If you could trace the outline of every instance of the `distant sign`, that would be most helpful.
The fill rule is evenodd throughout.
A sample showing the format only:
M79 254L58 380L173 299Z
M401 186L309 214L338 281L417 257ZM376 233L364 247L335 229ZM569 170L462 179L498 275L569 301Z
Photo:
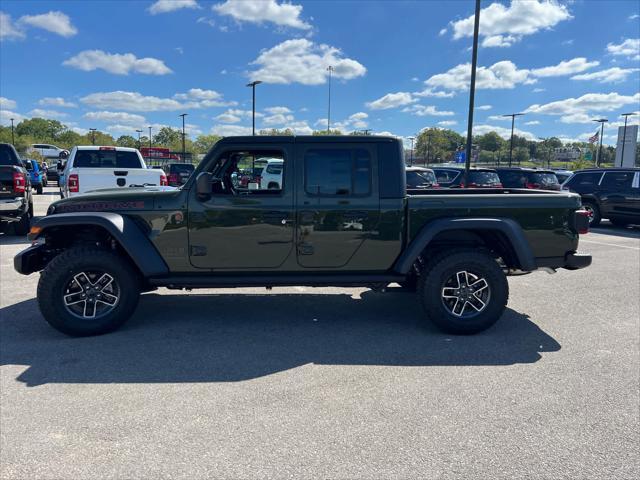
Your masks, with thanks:
M454 159L455 163L465 163L466 156L466 152L464 151L457 151L456 153L455 151Z
M586 151L584 155L584 159L587 161L592 161L593 159L592 152L590 151Z
M628 125L626 128L626 135L625 135L623 126L619 127L618 132L618 137L616 149L615 166L624 167L633 167L635 163L637 145L638 129L638 125ZM624 140L624 158L622 158L622 150L623 138Z

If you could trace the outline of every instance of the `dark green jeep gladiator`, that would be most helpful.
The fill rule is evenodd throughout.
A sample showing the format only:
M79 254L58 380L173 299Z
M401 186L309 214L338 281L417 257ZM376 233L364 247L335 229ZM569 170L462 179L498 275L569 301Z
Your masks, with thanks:
M409 290L417 290L428 319L447 332L466 334L482 331L496 322L506 307L509 292L506 275L527 273L538 269L579 269L591 264L591 256L577 253L579 233L586 233L589 221L576 193L507 189L406 190L403 146L398 139L383 137L227 137L216 144L182 188L123 188L98 191L55 202L29 232L33 245L15 257L15 270L26 275L41 270L37 293L40 310L52 327L71 335L93 335L115 330L134 313L140 293L162 287L178 289L261 286L363 286L381 290L395 281Z

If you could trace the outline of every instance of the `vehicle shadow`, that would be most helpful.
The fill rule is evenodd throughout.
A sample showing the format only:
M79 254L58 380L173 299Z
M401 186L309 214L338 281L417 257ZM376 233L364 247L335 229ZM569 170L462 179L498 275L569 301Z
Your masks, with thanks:
M31 244L26 235L15 235L12 230L7 229L6 231L0 234L0 245L23 245L27 246Z
M69 338L52 329L42 318L33 298L0 310L0 359L2 365L25 365L29 367L16 378L30 387L48 383L231 382L253 379L306 365L441 366L506 365L535 362L541 358L541 352L555 352L561 348L558 342L529 320L528 316L508 309L497 324L485 332L472 336L452 336L441 333L424 319L415 296L404 293L378 293L366 290L359 298L344 294L288 294L144 295L134 316L120 331L99 337Z
M591 232L595 233L628 238L640 239L640 225L634 225L626 227L618 227L609 223L602 222L598 227L590 228Z

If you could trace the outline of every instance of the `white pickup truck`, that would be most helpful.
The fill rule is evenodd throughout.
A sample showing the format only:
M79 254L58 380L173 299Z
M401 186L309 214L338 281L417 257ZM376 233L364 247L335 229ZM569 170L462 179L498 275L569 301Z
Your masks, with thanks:
M107 146L78 146L73 148L64 168L63 176L64 182L61 186L61 197L66 198L91 191L102 189L153 186L167 186L167 178L164 172L158 169L148 169L139 151L134 148Z

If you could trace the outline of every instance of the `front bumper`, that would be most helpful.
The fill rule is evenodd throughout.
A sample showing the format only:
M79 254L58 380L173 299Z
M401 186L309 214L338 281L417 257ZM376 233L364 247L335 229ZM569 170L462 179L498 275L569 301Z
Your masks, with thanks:
M44 244L37 244L26 249L17 254L14 258L14 268L19 274L28 275L34 272L42 270L46 264Z

